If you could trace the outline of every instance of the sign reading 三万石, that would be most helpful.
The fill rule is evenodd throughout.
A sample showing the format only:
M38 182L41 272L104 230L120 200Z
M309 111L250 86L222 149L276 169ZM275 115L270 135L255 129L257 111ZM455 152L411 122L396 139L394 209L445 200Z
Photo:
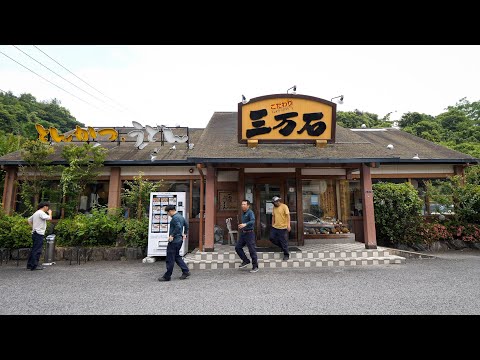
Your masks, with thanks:
M249 140L258 140L258 142L314 142L318 140L325 140L329 142L334 142L335 136L336 110L336 104L327 100L305 95L279 94L254 98L244 104L240 102L238 112L238 143L245 143Z

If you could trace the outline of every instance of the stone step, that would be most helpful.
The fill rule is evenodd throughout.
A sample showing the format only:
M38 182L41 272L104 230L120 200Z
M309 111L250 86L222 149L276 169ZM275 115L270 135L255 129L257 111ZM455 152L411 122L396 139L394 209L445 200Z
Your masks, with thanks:
M351 257L313 258L291 258L286 261L279 259L263 259L259 258L258 263L260 269L265 268L285 268L308 267L341 266L355 266L374 265L397 264L401 264L405 263L405 258L394 255L388 255L390 256L364 257ZM235 259L221 260L196 260L192 257L185 256L185 261L190 270L229 269L239 268L241 261L239 258ZM250 269L251 265L246 268Z
M290 259L302 259L345 258L377 257L387 257L391 255L388 249L362 249L360 250L347 250L343 251L339 250L331 251L314 250L302 251L290 251ZM213 261L220 260L222 261L240 259L235 251L219 252L197 252L188 255L194 259L192 260L201 261ZM257 255L259 259L270 260L279 260L283 259L283 252L258 252ZM245 253L249 256L248 250L245 248Z

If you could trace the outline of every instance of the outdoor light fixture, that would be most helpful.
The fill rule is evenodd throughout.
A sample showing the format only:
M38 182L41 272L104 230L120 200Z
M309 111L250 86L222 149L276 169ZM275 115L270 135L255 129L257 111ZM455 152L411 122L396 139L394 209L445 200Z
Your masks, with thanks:
M287 90L287 94L290 92L288 91L292 89L292 91L293 89L292 94L296 94L296 85L293 86L288 89Z
M339 96L338 96L331 98L331 102L332 101L337 98L338 98L340 99L336 102L339 104L343 104L344 97L345 96L341 95Z
M242 94L242 103L245 104L248 102L245 96Z
M412 159L416 160L420 160L418 153L414 155Z

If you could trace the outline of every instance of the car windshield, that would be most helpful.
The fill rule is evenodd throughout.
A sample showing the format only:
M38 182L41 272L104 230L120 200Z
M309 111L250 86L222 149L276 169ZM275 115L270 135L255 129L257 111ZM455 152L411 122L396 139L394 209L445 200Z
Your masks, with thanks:
M322 222L322 220L316 216L312 214L308 213L304 213L303 215L304 219L304 222Z

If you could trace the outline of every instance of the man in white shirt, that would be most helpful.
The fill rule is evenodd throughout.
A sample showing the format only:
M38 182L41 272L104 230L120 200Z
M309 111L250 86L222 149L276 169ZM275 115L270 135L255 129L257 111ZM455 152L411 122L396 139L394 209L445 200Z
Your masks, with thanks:
M32 235L33 245L27 263L27 269L32 270L42 270L45 268L43 266L39 266L39 260L41 255L43 244L44 237L46 229L46 220L52 220L52 211L49 207L49 202L42 202L38 204L37 210L32 216L28 218L28 222L32 228Z

